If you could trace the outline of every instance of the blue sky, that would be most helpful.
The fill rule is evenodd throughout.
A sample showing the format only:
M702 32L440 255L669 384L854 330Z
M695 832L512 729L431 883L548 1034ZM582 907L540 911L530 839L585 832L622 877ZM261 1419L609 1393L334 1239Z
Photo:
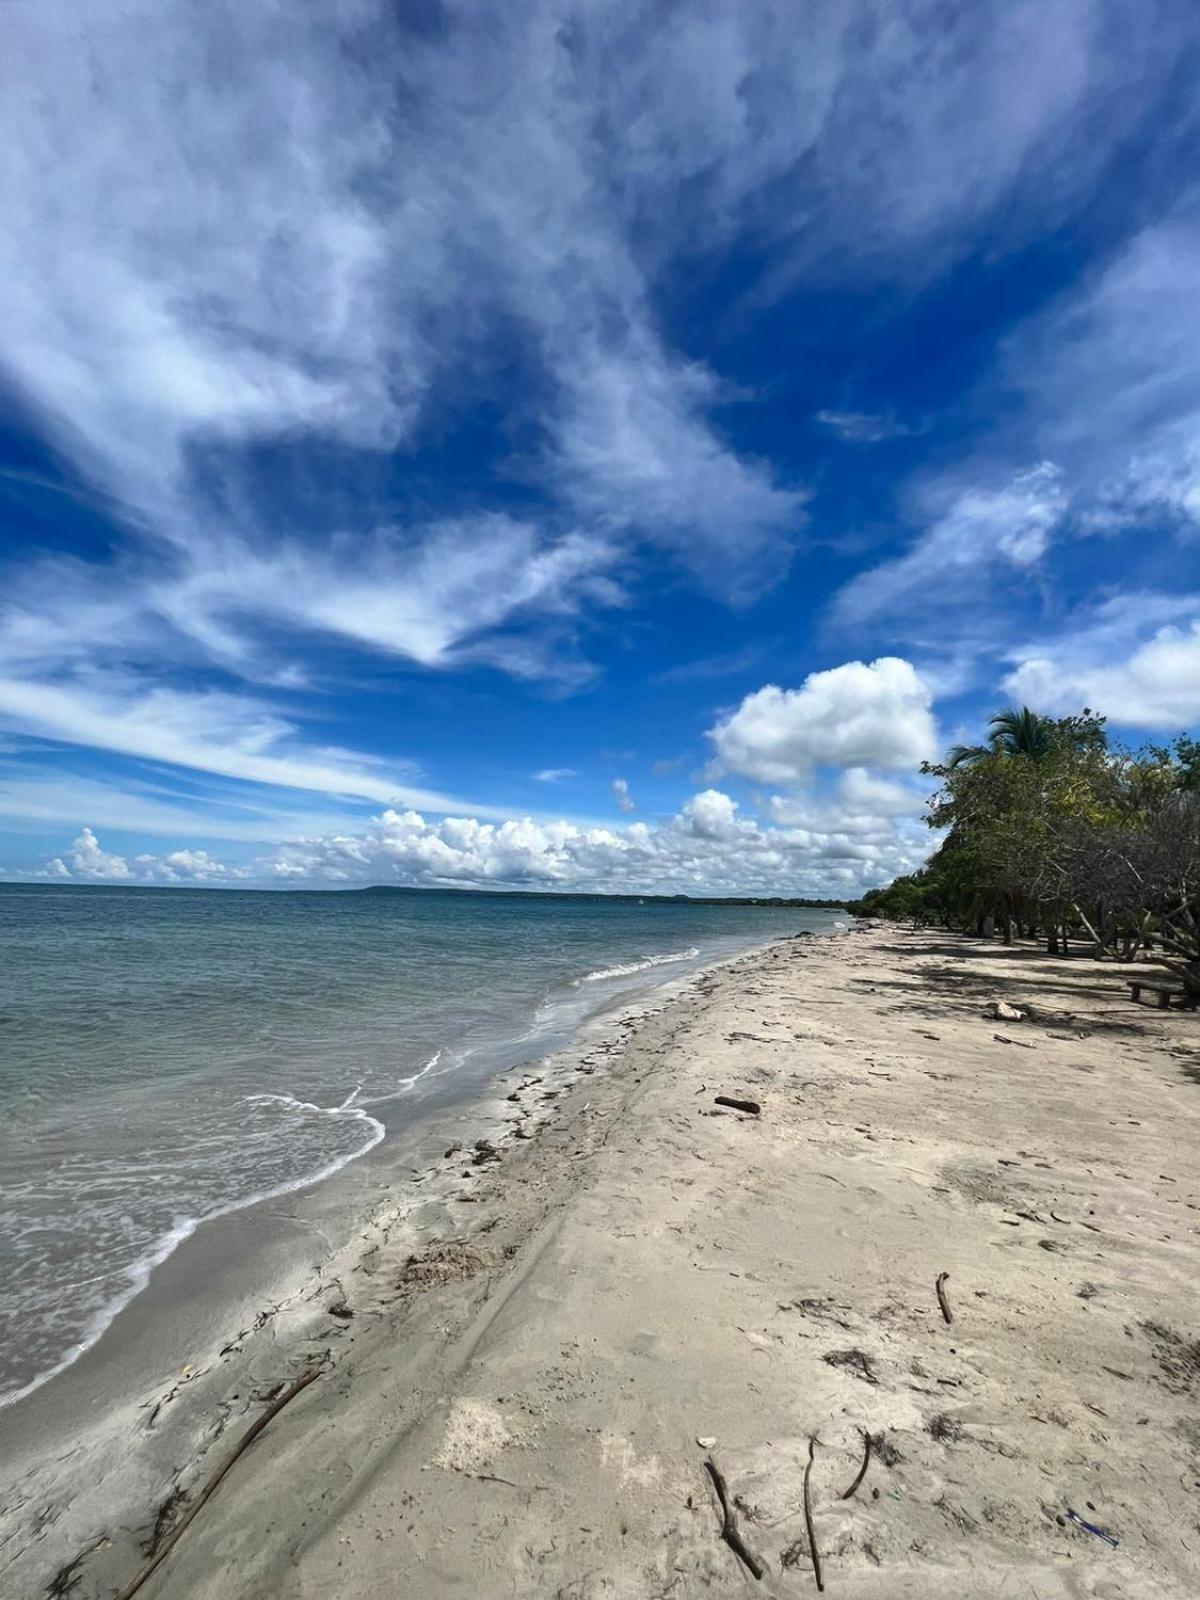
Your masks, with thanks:
M1063 714L1091 705L1127 740L1167 739L1200 721L1200 102L1200 12L1185 0L1013 0L1004 6L828 0L775 4L333 2L319 7L50 0L6 15L0 175L0 870L61 881L329 885L383 882L845 894L913 867L929 847L917 765L1010 700Z

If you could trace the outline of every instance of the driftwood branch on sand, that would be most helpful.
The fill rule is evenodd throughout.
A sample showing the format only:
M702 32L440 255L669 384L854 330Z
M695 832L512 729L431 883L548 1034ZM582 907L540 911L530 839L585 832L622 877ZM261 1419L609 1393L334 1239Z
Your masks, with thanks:
M131 1600L165 1559L198 1513L212 1496L225 1476L253 1441L282 1409L321 1374L322 1367L311 1367L286 1386L248 1428L238 1443L209 1480L178 1524L135 1577L117 1596L115 1600Z
M736 1517L724 1478L712 1457L708 1456L705 1461L705 1466L717 1494L723 1518L721 1537L748 1569L756 1580L761 1580L766 1570L764 1564L747 1546L738 1529Z

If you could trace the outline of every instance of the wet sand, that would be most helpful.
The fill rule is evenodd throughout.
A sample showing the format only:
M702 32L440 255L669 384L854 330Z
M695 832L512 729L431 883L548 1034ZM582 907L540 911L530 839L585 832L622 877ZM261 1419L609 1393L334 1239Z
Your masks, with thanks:
M126 1409L104 1452L85 1427L70 1456L6 1482L3 1594L36 1595L64 1562L86 1549L73 1596L113 1596L178 1517L277 1385L318 1362L323 1374L269 1425L141 1592L146 1597L488 1596L633 1597L815 1593L802 1483L812 1440L811 1517L828 1593L849 1596L1191 1596L1200 1591L1200 1344L1197 1340L1200 1203L1200 1017L1133 1007L1116 966L889 928L863 928L841 938L792 940L703 976L639 1022L584 1040L571 1060L512 1075L495 1101L489 1146L429 1161L414 1205L408 1190L259 1328L163 1384ZM704 1461L710 1454L723 1473L762 1580L754 1580L726 1542ZM717 1093L761 1102L759 1117L717 1108ZM842 1499L863 1460L865 1433L874 1441L862 1485ZM1025 1011L1019 1022L986 1015L996 999ZM1116 1549L1066 1512L1118 1539Z

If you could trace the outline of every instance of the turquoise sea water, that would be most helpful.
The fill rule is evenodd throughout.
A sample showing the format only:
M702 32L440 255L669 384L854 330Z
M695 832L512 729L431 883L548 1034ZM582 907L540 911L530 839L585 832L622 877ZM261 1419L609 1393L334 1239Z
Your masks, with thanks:
M797 910L515 897L469 893L276 893L0 885L0 1283L0 1404L29 1389L90 1345L171 1250L206 1219L327 1176L421 1114L477 1091L491 1073L563 1045L582 1020L605 1005L740 949L805 929L826 932L838 922L835 914Z

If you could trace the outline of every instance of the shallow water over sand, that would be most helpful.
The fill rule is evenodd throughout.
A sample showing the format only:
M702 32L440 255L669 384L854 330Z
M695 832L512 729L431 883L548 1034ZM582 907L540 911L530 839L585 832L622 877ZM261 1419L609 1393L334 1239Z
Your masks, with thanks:
M560 1046L583 1020L612 1001L755 943L836 924L834 914L782 908L726 907L449 893L406 894L127 890L0 885L0 1271L8 1288L0 1314L0 1404L27 1390L87 1348L166 1256L203 1221L327 1176L431 1109L473 1092L490 1073Z

